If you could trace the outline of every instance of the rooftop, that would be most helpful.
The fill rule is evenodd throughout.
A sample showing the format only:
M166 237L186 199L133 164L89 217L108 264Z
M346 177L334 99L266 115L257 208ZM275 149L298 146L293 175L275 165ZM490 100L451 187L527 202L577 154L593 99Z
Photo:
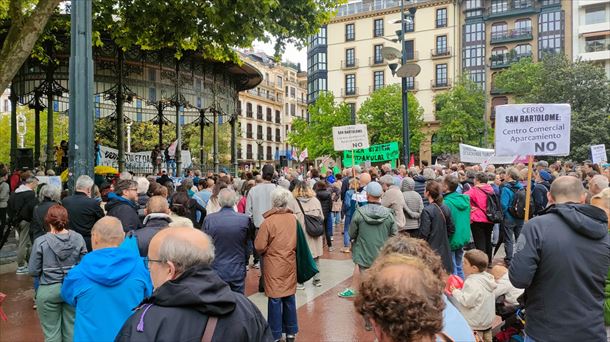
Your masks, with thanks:
M401 5L401 0L361 0L357 1L353 1L339 7L336 17L348 16L360 13L383 10L398 7ZM406 7L416 4L428 2L433 0L404 0Z

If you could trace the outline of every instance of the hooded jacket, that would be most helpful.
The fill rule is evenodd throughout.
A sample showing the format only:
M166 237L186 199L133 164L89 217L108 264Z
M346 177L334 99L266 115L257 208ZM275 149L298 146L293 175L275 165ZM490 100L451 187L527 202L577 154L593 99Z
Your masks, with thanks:
M610 264L610 242L608 234L607 217L602 209L585 204L564 203L550 206L539 216L528 221L524 226L516 245L516 252L509 269L509 279L516 288L525 288L527 317L526 333L537 341L605 341L604 317L603 319L604 286Z
M380 205L380 203L369 202L366 206L357 207L350 224L349 231L349 235L353 242L352 247L352 257L355 264L365 267L370 267L378 255L380 250L388 238L397 234L397 227L391 210Z
M405 230L411 230L419 228L419 220L424 207L422 196L414 190L415 186L415 182L412 178L406 177L402 180L401 189L406 206L405 211Z
M401 191L400 188L392 184L384 193L381 199L381 203L383 206L392 210L396 222L397 228L400 231L405 229L405 216L404 212L407 206Z
M76 308L76 317L74 327L74 341L113 341L127 318L132 314L132 310L145 298L150 296L152 292L152 285L149 273L141 259L128 249L111 247L92 251L83 257L80 263L69 272L62 285L61 296L67 303Z
M495 315L495 300L494 291L496 284L492 275L486 272L481 272L467 276L462 289L457 289L453 290L452 295L457 307L473 330L486 330L491 328Z
M108 216L112 216L118 218L121 222L123 226L123 230L126 232L137 229L142 226L141 225L138 213L138 204L133 202L132 201L114 193L109 193L108 197L109 200L105 207Z
M469 190L464 193L464 194L469 196L470 200L471 209L470 218L470 222L491 223L487 218L486 214L487 208L487 195L494 193L493 188L488 184L482 184L479 186L474 186Z
M509 212L509 208L512 204L515 193L524 187L520 183L515 181L506 182L502 188L501 193L501 202L504 218L512 222L517 221L523 221L522 219L518 219L513 217Z
M10 187L9 183L0 179L0 209L5 208L7 208L10 195Z
M450 247L451 251L460 249L470 241L471 232L470 225L471 210L470 203L470 199L468 195L464 195L454 192L444 195L444 202L451 212L451 217L455 227L455 231L450 240Z
M209 266L199 265L189 269L175 279L166 282L155 290L151 298L147 299L125 323L114 341L201 341L209 315L219 318L212 338L214 342L229 341L233 342L266 341L274 341L266 321L256 306L240 293L233 292L226 283L221 280Z
M414 191L415 191L419 194L422 199L424 206L428 204L428 202L427 198L425 198L424 194L425 190L425 186L427 179L420 175L417 175L413 177L414 183Z
M144 218L143 227L134 231L133 234L136 236L138 245L139 252L141 257L146 257L148 253L148 249L150 242L156 233L165 228L169 226L172 221L168 214L160 213L151 213Z
M87 252L85 242L82 236L74 231L68 230L67 233L56 234L48 233L39 237L34 241L28 267L31 276L40 277L40 285L47 285L61 283L70 270L76 265Z
M14 193L10 195L8 202L8 214L11 218L11 222L18 223L22 221L31 222L34 208L38 203L35 192L24 184L22 184L16 189Z

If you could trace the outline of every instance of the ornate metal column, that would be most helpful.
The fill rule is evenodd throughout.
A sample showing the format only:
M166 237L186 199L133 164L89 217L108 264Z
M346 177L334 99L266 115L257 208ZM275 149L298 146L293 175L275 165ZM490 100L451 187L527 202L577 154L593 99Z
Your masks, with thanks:
M123 49L117 46L117 76L116 103L116 119L118 160L119 173L125 171L125 154L124 131L123 110L123 106L125 98L124 89L124 73L123 69L124 63L124 54Z
M176 71L175 84L175 107L176 139L175 159L176 165L176 172L175 176L178 177L181 175L182 171L181 149L182 141L181 135L180 112L181 103L180 88L180 61L176 59L175 73Z
M218 146L218 124L217 115L220 113L214 108L212 109L213 117L213 154L214 172L218 174L219 172L219 167Z
M40 164L40 152L41 143L40 138L41 140L40 133L40 114L41 110L45 108L41 100L42 94L38 89L34 91L34 96L28 105L30 109L34 109L35 113L35 128L34 157L34 165L37 166Z
M15 82L11 82L10 97L9 97L11 105L11 132L10 149L11 169L14 170L17 166L17 109L18 97L15 88Z
M236 178L238 175L237 146L236 137L237 133L238 119L238 114L234 113L231 118L230 122L231 126L231 160L234 171L234 174Z
M47 152L45 168L48 170L55 168L55 157L54 134L54 122L53 99L54 91L53 86L54 82L53 78L54 68L50 63L46 68L46 81L45 79L46 86L47 108ZM69 96L72 97L73 93ZM71 113L74 110L70 110Z

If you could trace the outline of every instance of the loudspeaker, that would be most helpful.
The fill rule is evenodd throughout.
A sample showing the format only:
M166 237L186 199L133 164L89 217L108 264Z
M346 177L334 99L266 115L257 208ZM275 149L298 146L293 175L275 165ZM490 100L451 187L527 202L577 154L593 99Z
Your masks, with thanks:
M288 165L287 161L288 161L286 156L284 155L282 155L279 157L280 161L280 167L287 167Z
M31 148L19 148L17 149L16 158L16 165L18 169L25 167L32 169L34 168L34 164L33 149Z

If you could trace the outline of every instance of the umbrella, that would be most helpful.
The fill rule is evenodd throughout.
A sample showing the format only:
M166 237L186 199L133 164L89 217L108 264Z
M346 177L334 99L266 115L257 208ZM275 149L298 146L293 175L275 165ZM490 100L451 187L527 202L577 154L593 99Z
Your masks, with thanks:
M119 172L117 169L111 166L101 165L95 166L94 173L98 175L113 174L118 174Z

